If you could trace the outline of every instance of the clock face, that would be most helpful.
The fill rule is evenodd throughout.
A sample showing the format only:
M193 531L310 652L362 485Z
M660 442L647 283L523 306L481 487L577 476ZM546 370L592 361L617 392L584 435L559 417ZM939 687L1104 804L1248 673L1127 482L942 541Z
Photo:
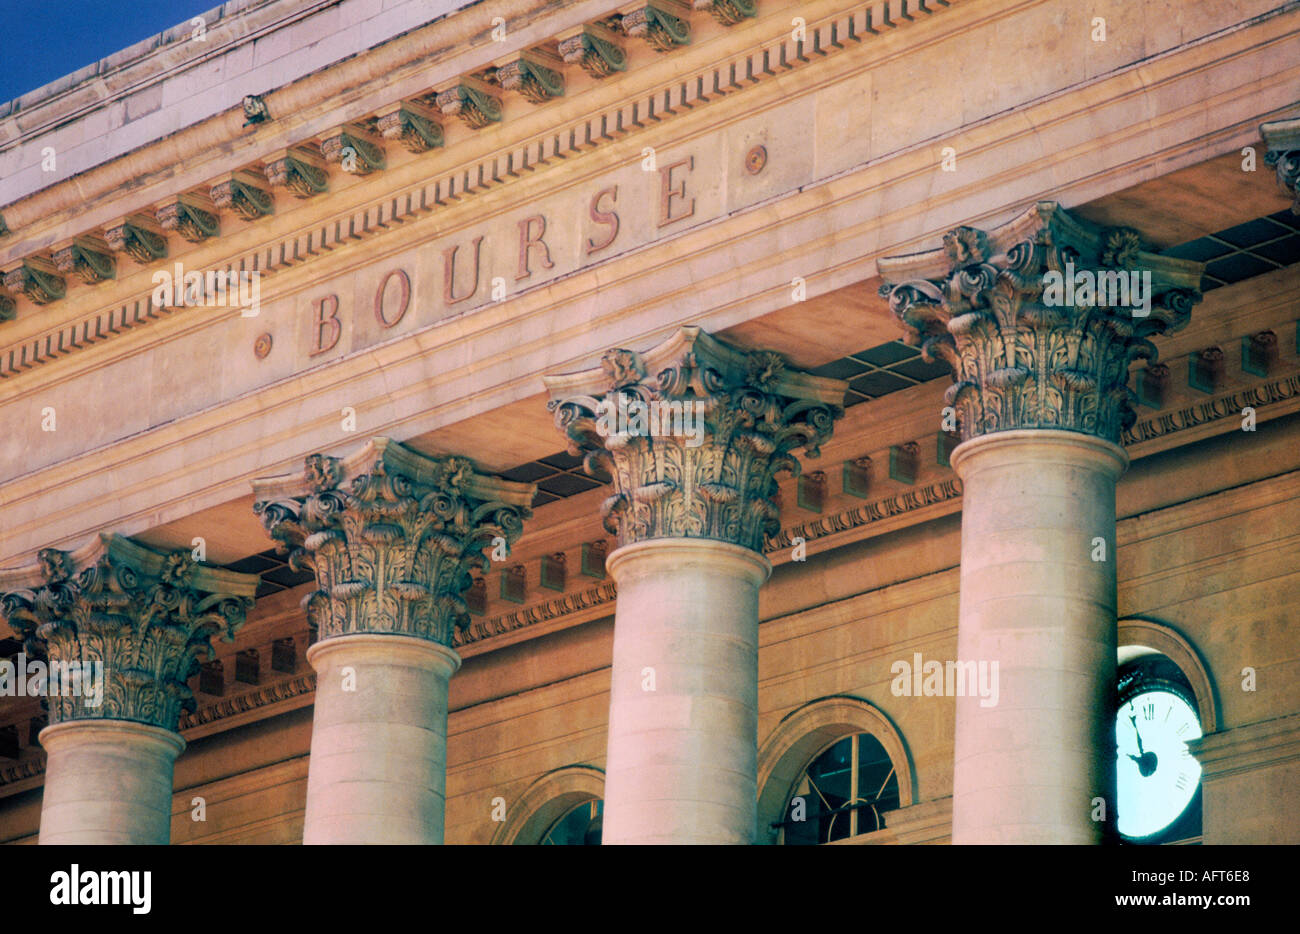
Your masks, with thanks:
M1196 709L1180 694L1164 688L1149 687L1138 691L1121 704L1116 723L1117 756L1118 830L1127 839L1148 838L1164 830L1180 817L1196 793L1202 769L1185 744L1202 736Z

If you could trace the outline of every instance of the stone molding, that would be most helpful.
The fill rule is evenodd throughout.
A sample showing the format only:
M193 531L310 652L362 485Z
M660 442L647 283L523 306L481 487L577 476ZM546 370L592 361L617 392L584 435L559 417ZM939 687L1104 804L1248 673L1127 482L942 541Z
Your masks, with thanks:
M452 645L458 647L514 631L537 623L605 605L613 604L616 599L616 589L613 582L603 582L586 590L570 593L533 605L481 620L471 619L466 626L457 630Z
M654 538L677 537L717 539L761 552L765 538L779 530L776 477L785 471L797 476L801 466L792 453L801 448L812 458L832 433L834 420L842 415L846 382L811 376L788 366L775 351L742 351L711 336L697 327L686 327L646 354L619 348L604 353L600 369L543 377L552 398L548 405L574 456L582 455L588 474L610 473L616 491L601 505L603 524L622 546ZM701 443L693 446L680 418L667 434L620 424L623 412L642 405L649 414L691 411L693 420L703 419Z
M754 48L632 97L630 102L609 107L575 122L504 146L498 151L460 165L435 180L379 198L375 202L312 225L311 230L288 234L271 244L222 260L202 263L205 268L251 270L267 273L324 255L334 248L366 239L403 221L522 177L539 168L564 164L567 160L741 91L898 29L916 17L893 21L888 6L898 0L877 0L872 6L835 14L806 26L807 39L795 42L786 31ZM109 309L0 350L0 379L115 334L99 326ZM327 162L308 151L314 144L306 140L259 159L270 186L287 190L297 199L311 198L328 188ZM458 83L429 98L444 114L457 116L475 130L502 119L495 88L467 74ZM590 23L581 38L582 58L571 59L590 73L626 62L607 28ZM411 128L417 124L405 115L395 118L380 116L385 139L399 133L407 149L422 151L441 145L441 129L432 121L427 137ZM208 226L188 223L188 212L176 208L176 232L203 239ZM142 250L131 255L143 263L159 260ZM688 15L687 5L664 2L660 5ZM918 12L932 16L944 7L922 8ZM44 301L64 298L62 291ZM209 237L221 236L215 225ZM177 194L168 210L184 196ZM213 185L201 189L206 198Z
M457 629L468 622L468 609L461 594L471 585L470 568L488 568L484 547L513 544L521 532L537 487L484 476L465 457L428 457L387 438L375 438L346 460L317 453L307 457L303 473L254 481L254 509L295 570L307 567L315 573L318 588L303 599L309 622L321 639L357 633L399 633L451 646Z
M212 656L211 637L218 634L229 643L244 621L259 582L259 577L198 564L187 550L161 554L120 535L104 535L75 554L48 548L40 551L36 565L0 571L0 615L24 641L26 651L58 664L103 663L104 687L102 703L91 707L85 695L54 694L46 700L51 724L99 718L133 720L176 732L181 712L195 710L194 694L185 682L199 671L199 655Z
M1159 413L1151 418L1137 422L1125 429L1121 441L1126 447L1146 444L1180 432L1187 431L1225 419L1241 420L1243 408L1249 407L1259 409L1271 406L1291 410L1300 402L1300 374L1241 389L1206 401Z
M1041 202L992 232L961 226L944 235L942 248L911 255L880 259L878 266L885 285L880 289L911 345L920 347L927 362L942 358L952 369L956 380L944 399L957 410L963 441L993 432L1029 428L1050 428L1084 432L1115 443L1136 420L1134 394L1127 387L1129 365L1136 359L1156 360L1157 350L1148 337L1183 327L1190 319L1191 308L1198 300L1203 264L1163 257L1142 250L1137 232L1126 228L1102 229L1074 217L1054 202ZM1139 276L1150 283L1148 314L1071 297L1073 286L1054 297L1049 285L1049 273L1072 282L1079 272L1113 278Z
M1276 168L1277 182L1284 192L1293 199L1292 212L1300 215L1300 117L1287 120L1270 122L1260 125L1260 132L1267 146L1265 163Z
M1209 733L1187 744L1204 769L1203 778L1207 784L1228 776L1273 766L1280 763L1300 759L1300 713L1231 728L1220 728L1217 732Z

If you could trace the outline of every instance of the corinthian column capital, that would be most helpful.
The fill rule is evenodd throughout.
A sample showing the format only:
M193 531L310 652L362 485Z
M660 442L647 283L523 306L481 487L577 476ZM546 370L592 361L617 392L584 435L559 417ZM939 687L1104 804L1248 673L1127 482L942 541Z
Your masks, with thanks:
M186 550L162 554L116 534L103 536L74 553L44 548L33 566L0 571L0 615L24 640L27 653L46 657L50 667L49 710L51 724L75 720L103 719L132 720L176 732L181 712L195 709L193 694L185 682L199 671L199 655L210 655L213 634L231 642L252 604L259 577L198 564ZM93 683L102 676L102 692Z
M946 400L957 409L963 440L994 432L1026 428L1051 428L1087 433L1115 443L1135 419L1127 384L1129 363L1140 358L1155 361L1157 353L1148 337L1184 326L1198 300L1203 264L1143 252L1137 232L1126 228L1099 228L1074 217L1054 202L1039 202L1018 218L990 232L962 226L946 234L941 249L879 260L884 285L881 289L909 344L920 346L926 361L943 358L956 376Z
M785 470L796 476L801 466L792 453L801 447L813 458L832 433L834 419L842 416L846 382L800 373L772 351L747 352L724 343L695 327L683 327L676 335L644 355L624 348L606 352L598 369L543 378L551 394L549 405L575 456L584 455L587 472L612 474L615 491L601 507L605 526L624 545L655 538L678 537L717 539L761 552L765 537L780 528L776 477Z
M1267 147L1265 163L1276 167L1278 185L1293 199L1292 212L1300 215L1300 117L1287 120L1270 122L1260 125L1260 131Z
M320 638L362 633L401 634L450 645L454 626L464 624L469 614L461 594L470 586L470 568L488 566L482 549L504 540L507 549L518 537L536 491L535 485L500 480L476 472L471 461L461 457L428 457L387 438L375 438L345 460L316 453L307 458L302 473L254 481L255 509L269 533L289 554L292 568L309 567L316 575L318 589L303 601Z

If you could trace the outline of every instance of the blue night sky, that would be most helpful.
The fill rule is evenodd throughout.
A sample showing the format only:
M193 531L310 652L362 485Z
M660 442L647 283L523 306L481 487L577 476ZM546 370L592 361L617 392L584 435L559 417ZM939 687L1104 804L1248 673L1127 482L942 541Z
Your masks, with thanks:
M0 102L6 102L134 44L219 6L222 0L41 0L37 4L16 0L0 0L5 36L5 53L0 59Z

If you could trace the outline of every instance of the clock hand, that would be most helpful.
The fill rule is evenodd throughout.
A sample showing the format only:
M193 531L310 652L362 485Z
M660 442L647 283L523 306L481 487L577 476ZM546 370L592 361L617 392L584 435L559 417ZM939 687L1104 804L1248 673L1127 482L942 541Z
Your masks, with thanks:
M1133 725L1140 755L1145 755L1144 749L1138 728L1136 722L1136 716L1132 715L1130 719Z

